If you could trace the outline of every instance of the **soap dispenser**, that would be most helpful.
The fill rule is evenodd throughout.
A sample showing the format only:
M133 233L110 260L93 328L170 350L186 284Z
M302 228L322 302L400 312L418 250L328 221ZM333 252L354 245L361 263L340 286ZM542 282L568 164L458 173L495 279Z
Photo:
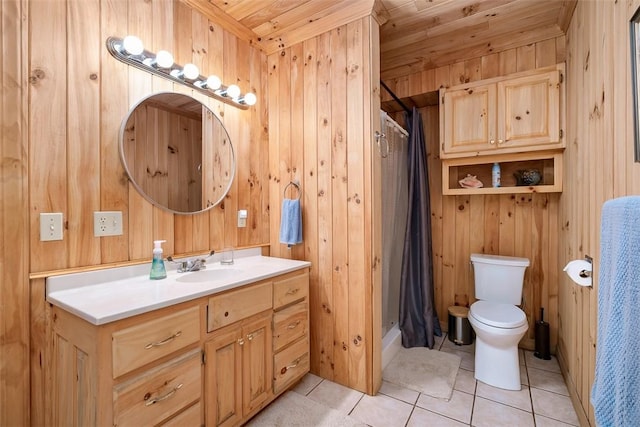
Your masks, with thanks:
M163 254L162 243L166 242L166 240L156 240L154 242L153 257L150 275L150 279L154 280L163 279L167 277L166 271L163 259Z

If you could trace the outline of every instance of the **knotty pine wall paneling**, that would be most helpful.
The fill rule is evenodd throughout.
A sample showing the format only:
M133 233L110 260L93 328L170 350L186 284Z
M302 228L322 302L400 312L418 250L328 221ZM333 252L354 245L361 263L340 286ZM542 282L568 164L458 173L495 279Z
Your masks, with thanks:
M526 271L523 295L523 308L529 321L529 329L520 345L525 348L534 349L534 324L539 318L539 307L545 307L545 318L551 323L551 345L554 349L557 342L558 284L559 273L558 250L558 210L560 195L552 193L534 194L442 196L441 163L439 156L439 106L428 106L420 109L423 119L427 150L431 197L435 298L438 315L442 325L446 328L448 307L455 304L466 305L475 301L473 271L470 262L470 253L484 253L526 257L532 262ZM400 98L420 94L455 85L551 65L564 61L564 48L556 48L564 45L564 37L541 42L455 63L451 65L401 77L385 82ZM403 114L394 114L396 120L403 123ZM383 100L390 100L390 94L383 92Z
M377 77L379 66L377 51L377 23L367 16L268 56L269 84L270 157L271 255L312 261L310 283L311 370L316 374L358 390L373 393L376 380L372 373L376 358L374 354L373 330L380 325L372 325L375 308L372 303L375 252L372 248L376 237L372 233L372 142L372 111L379 109ZM279 243L280 207L283 197L293 197L286 187L291 180L297 180L302 184L303 243L290 248Z
M28 136L27 127L28 95L27 86L28 72L27 39L29 28L28 2L21 0L0 1L0 44L3 48L0 63L1 88L0 95L0 389L0 426L29 425L29 313L28 260L29 250L28 227L28 198Z
M31 49L31 99L29 135L32 146L39 148L30 152L30 175L31 273L150 259L151 241L166 238L165 253L176 255L204 252L229 246L240 247L267 245L269 224L266 111L266 80L263 76L266 64L266 56L179 1L153 0L93 0L89 1L33 2L32 13L33 30L29 41ZM227 128L236 153L236 176L230 192L221 205L207 212L194 215L174 215L152 205L139 195L128 181L120 162L118 151L119 125L129 109L144 97L159 91L176 91L194 96L218 115ZM259 103L248 110L239 110L182 86L121 63L106 52L105 41L108 36L123 36L129 34L139 35L149 50L169 49L173 52L177 63L193 62L205 73L217 73L227 85L234 83L257 94ZM122 236L98 238L93 236L93 211L118 210L123 212L124 232ZM39 242L39 216L40 212L63 212L66 227L63 241ZM248 228L236 228L237 209L249 210Z
M559 208L560 240L560 261L563 263L589 255L594 258L594 289L575 286L567 277L561 275L560 290L558 357L572 397L576 403L582 423L596 424L589 400L594 378L597 341L597 303L600 250L600 228L602 203L612 198L640 194L640 165L634 162L632 92L630 67L629 20L640 5L640 0L627 2L578 2L566 38L568 89L567 107L568 115L568 141L565 158L565 189Z

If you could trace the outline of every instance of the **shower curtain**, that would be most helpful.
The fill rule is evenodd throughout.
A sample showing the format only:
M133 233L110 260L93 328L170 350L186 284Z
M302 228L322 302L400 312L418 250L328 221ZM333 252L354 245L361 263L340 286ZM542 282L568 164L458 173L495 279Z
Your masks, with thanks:
M386 112L382 111L380 116L382 133L386 136L380 140L380 148L382 159L381 173L382 179L382 303L382 337L398 322L400 298L400 284L405 231L407 218L408 192L407 158L408 154L407 132L398 125L388 116Z
M441 336L442 334L435 307L434 298L429 188L427 171L425 139L421 115L414 106L412 112L404 115L409 134L409 185L408 216L404 244L404 252L400 293L400 327L402 334L402 343L404 347L424 347L433 348L435 342L434 335Z

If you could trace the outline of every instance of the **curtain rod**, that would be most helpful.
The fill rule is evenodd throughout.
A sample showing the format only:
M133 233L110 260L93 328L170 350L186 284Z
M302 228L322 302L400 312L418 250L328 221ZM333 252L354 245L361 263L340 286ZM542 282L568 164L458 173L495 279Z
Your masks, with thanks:
M411 114L412 112L397 96L381 79L380 82L383 87L392 97L395 101L399 103L402 108L408 113Z

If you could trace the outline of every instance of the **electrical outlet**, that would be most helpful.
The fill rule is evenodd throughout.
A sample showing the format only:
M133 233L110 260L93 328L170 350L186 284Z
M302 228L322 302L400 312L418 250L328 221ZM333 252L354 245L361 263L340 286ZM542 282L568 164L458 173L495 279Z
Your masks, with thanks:
M95 237L123 235L122 212L118 211L99 211L94 213L94 235Z
M40 213L40 241L50 241L63 240L63 213Z

